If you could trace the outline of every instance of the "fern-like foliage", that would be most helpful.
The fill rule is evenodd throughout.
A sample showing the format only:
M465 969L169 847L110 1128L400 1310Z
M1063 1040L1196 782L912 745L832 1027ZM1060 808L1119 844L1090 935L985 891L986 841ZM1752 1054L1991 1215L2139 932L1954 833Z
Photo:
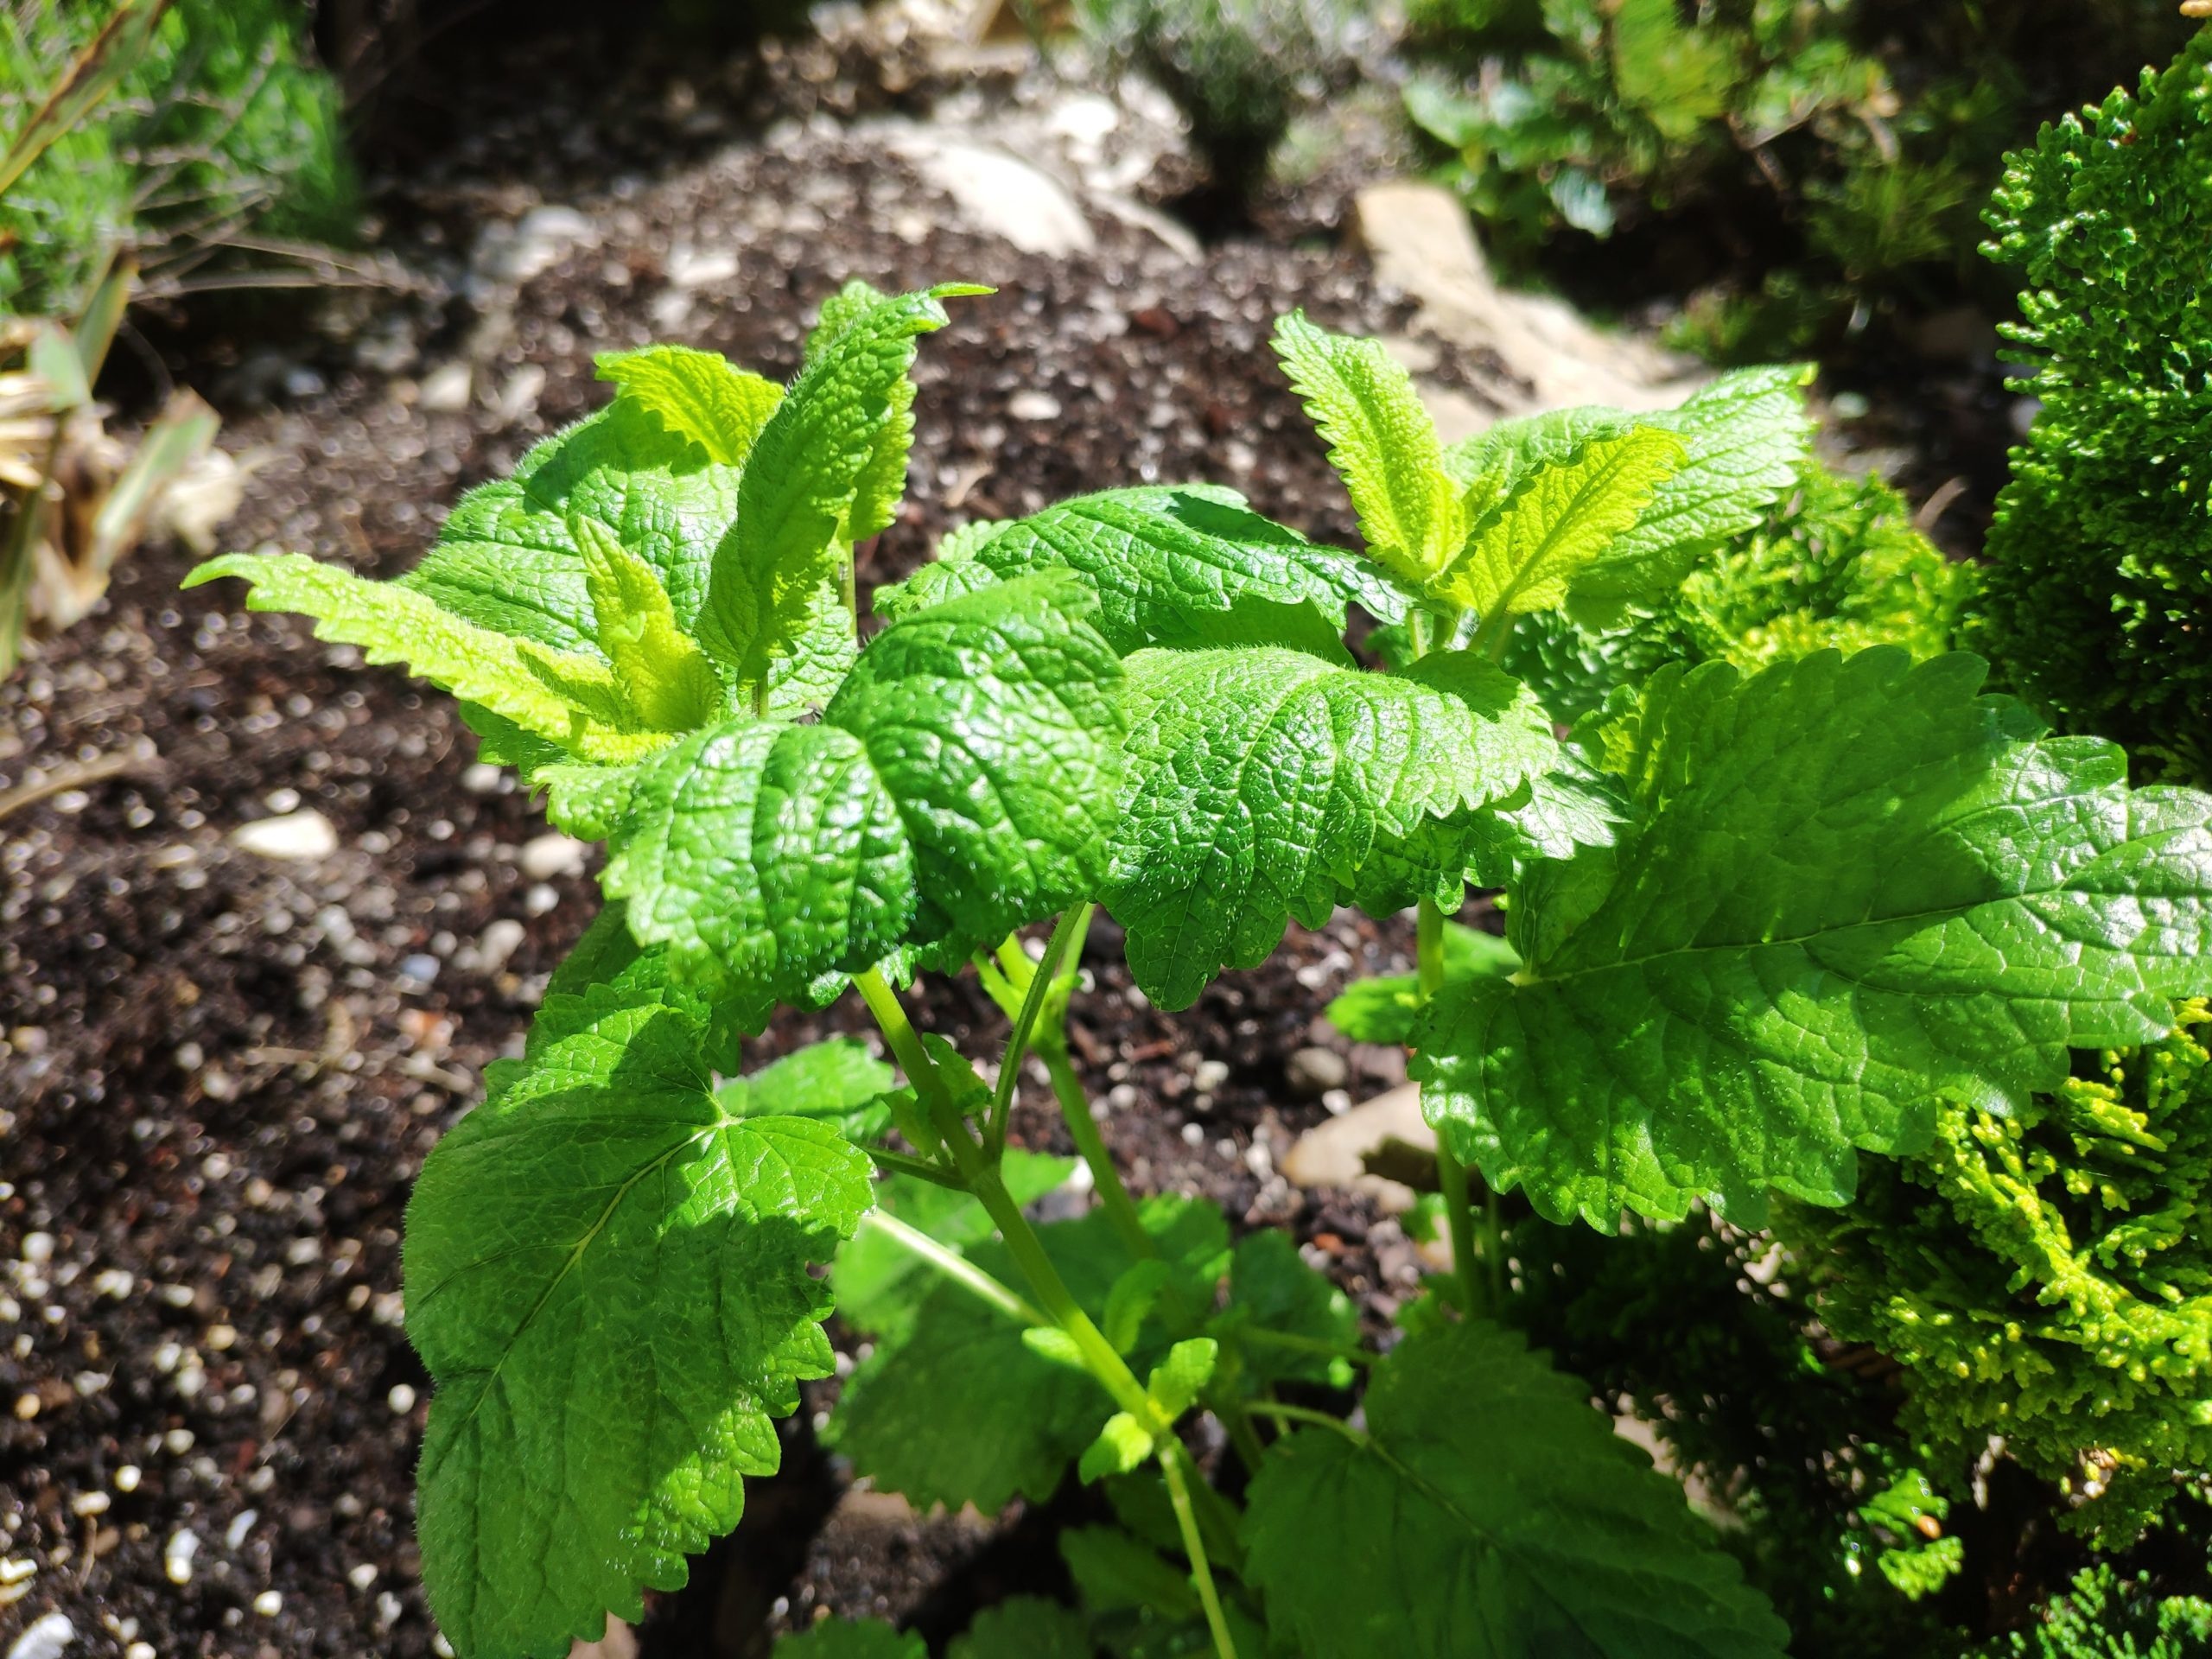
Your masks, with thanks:
M1990 570L1976 640L2027 695L2062 722L2116 737L2181 778L2212 779L2212 313L2204 298L2205 250L2212 245L2212 31L2204 32L2163 75L2145 74L2139 96L2116 92L2100 107L2044 129L2034 148L2017 155L1990 212L1992 255L2024 268L2023 321L2011 331L2031 372L2017 385L2042 400L2042 413L2014 460L1987 545Z
M1996 1433L2024 1466L2066 1484L2084 1522L2124 1541L2173 1491L2175 1472L2203 1467L2212 1450L2212 1254L2197 1218L2212 1190L2212 1013L2193 1001L2179 1005L2176 1032L2164 1041L2090 1057L2094 1065L2010 1116L1953 1102L1940 1108L1933 1147L1916 1159L1869 1162L1849 1211L1783 1207L1777 1229L1814 1276L1821 1318L1840 1338L1875 1344L1906 1366L1912 1380L1908 1427L1963 1468Z

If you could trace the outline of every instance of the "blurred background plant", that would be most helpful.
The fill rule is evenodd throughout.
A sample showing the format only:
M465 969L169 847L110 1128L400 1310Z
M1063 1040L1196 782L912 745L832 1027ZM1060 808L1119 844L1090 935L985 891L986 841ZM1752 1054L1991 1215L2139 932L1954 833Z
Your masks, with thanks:
M1587 264L1599 243L1620 242L1601 266L1611 284L1691 297L1674 327L1678 342L1719 361L1765 361L1817 348L1901 315L1910 320L1975 298L2002 301L1974 260L1980 207L2001 173L2004 154L2045 121L2174 54L2192 26L2169 0L1964 0L1934 6L1895 0L1413 0L1407 107L1503 259L1525 272Z
M359 211L358 185L343 141L339 91L304 45L305 11L291 0L179 0L156 6L54 3L54 0L0 0L0 130L15 130L63 75L118 21L144 36L97 105L58 131L0 203L0 304L20 313L71 315L82 307L112 250L137 258L143 295L181 293L219 268L226 283L266 281L238 268L294 261L352 238Z

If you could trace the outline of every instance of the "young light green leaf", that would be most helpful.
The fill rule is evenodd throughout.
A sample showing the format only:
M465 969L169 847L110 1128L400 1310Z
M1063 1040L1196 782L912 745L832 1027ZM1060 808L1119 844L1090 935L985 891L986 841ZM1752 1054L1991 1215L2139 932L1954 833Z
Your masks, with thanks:
M775 1659L927 1659L927 1648L918 1634L900 1631L883 1621L827 1618L817 1622L804 1631L778 1638L772 1651Z
M967 1632L952 1642L948 1659L1093 1659L1096 1650L1090 1640L1086 1620L1074 1610L1035 1596L1015 1596L979 1612Z
M1253 968L1275 948L1288 917L1319 926L1382 836L1409 835L1424 822L1510 794L1557 759L1557 747L1542 711L1516 683L1469 652L1433 653L1404 674L1384 676L1336 667L1302 652L1262 650L1140 652L1128 661L1133 714L1122 802L1103 898L1126 931L1128 961L1140 986L1164 1008L1185 1007L1222 967Z
M912 411L915 391L911 378L903 376L891 386L889 416L857 480L840 539L850 547L887 529L905 493L914 425ZM851 327L863 325L870 314L887 297L864 281L855 280L824 303L816 328L810 334L806 350L810 360L827 354ZM963 286L957 292L988 291ZM938 298L954 290L938 289Z
M1144 1464L1153 1454L1155 1443L1152 1435L1128 1413L1122 1410L1109 1417L1090 1445L1082 1453L1077 1465L1078 1479L1089 1485L1111 1476L1125 1474Z
M970 289L950 288L870 301L849 319L808 362L760 433L740 478L736 519L715 550L700 635L742 687L764 683L773 660L789 655L810 614L819 588L849 555L853 515L884 512L881 500L861 501L863 486L881 488L884 444L896 444L902 479L911 391L902 392L920 335L948 324L940 296Z
M594 642L605 657L633 719L645 728L675 734L694 729L722 710L723 690L706 657L677 624L671 603L652 564L622 547L612 531L594 519L578 518L570 529L582 556L588 594L594 613Z
M474 489L454 508L429 555L398 581L480 627L536 639L557 651L584 651L595 645L595 623L571 521L588 518L613 530L619 543L653 567L669 596L678 628L696 636L714 553L737 513L739 468L711 461L691 440L672 431L634 398L618 397L612 405L532 448L510 477Z
M1371 556L1400 581L1417 588L1434 577L1459 550L1468 529L1460 508L1461 486L1445 468L1440 442L1407 372L1377 341L1327 334L1296 311L1277 321L1274 347L1324 441L1350 495Z
M938 950L937 961L957 962L1099 890L1120 775L1124 724L1119 661L1091 623L1097 603L1082 583L1064 572L1050 572L966 595L895 623L872 641L823 715L826 725L849 732L861 742L911 840L919 898L913 942Z
M1147 1383L1147 1395L1165 1417L1173 1421L1191 1408L1213 1375L1219 1356L1219 1344L1212 1338L1194 1338L1175 1342L1163 1359L1151 1370Z
M314 618L316 638L360 646L371 664L397 664L584 760L618 764L634 760L667 744L666 734L627 728L617 717L619 704L594 698L589 709L552 688L513 640L447 611L426 595L395 584L372 582L300 554L229 554L196 566L181 584L188 588L220 577L237 576L251 582L248 609L300 612Z
M1044 1499L1113 1414L1115 1405L1088 1372L1058 1363L1027 1344L1020 1325L962 1287L939 1279L906 1327L878 1340L874 1353L849 1376L827 1432L828 1441L884 1489L899 1491L918 1504L969 1503L994 1515L1014 1497ZM1210 1306L1229 1255L1225 1220L1211 1204L1160 1196L1141 1205L1141 1220L1174 1273L1176 1292L1189 1306ZM1096 1318L1114 1283L1135 1259L1102 1211L1038 1229L1044 1248L1077 1300ZM988 1273L1019 1287L1020 1273L1001 1246L979 1243L964 1253ZM1141 1369L1165 1352L1166 1338L1157 1320L1149 1323L1132 1357Z
M672 433L698 446L710 461L733 467L742 465L783 395L783 389L763 377L736 367L718 353L664 343L633 351L601 353L594 359L598 378L615 383L620 396L633 399Z
M1243 1526L1248 1580L1264 1593L1269 1624L1309 1659L1513 1659L1571 1653L1580 1659L1781 1659L1789 1634L1681 1493L1587 1403L1587 1389L1528 1351L1521 1337L1484 1322L1408 1338L1379 1367L1365 1399L1366 1433L1300 1428L1279 1445L1252 1483Z
M1447 604L1476 613L1488 624L1511 616L1554 608L1563 601L1575 576L1639 519L1657 486L1678 468L1687 450L1683 439L1655 427L1639 426L1615 435L1590 438L1565 458L1523 474L1473 530L1464 551L1430 583L1430 593Z
M773 1472L779 1448L772 1420L797 1408L798 1380L831 1373L826 1289L810 1270L850 1234L872 1200L869 1161L827 1125L790 1119L728 1117L714 1103L696 1021L663 1001L627 1007L620 993L599 988L560 1014L564 1033L501 1075L490 1098L452 1130L428 1160L408 1211L405 1262L408 1330L437 1383L421 1465L418 1503L424 1580L440 1624L461 1654L556 1656L603 1629L607 1613L639 1618L641 1587L677 1588L693 1554L740 1519L743 1476Z
M1758 527L1771 507L1790 492L1809 450L1813 425L1804 409L1803 389L1811 372L1802 365L1740 370L1723 376L1674 410L1637 418L1677 434L1688 442L1687 455L1681 468L1659 484L1639 518L1574 577L1567 606L1576 620L1592 628L1617 626L1629 605L1656 606L1670 596L1702 558L1726 542Z
M1402 614L1408 598L1362 562L1339 550L1316 545L1254 513L1232 493L1205 486L1154 486L1105 492L1064 502L1020 521L998 525L968 554L969 563L1005 579L1061 566L1078 573L1100 595L1100 632L1124 655L1152 644L1190 647L1243 642L1296 644L1318 632L1300 622L1309 617L1332 641L1343 634L1346 602L1357 601L1379 617Z
M1744 679L1725 664L1663 671L1592 741L1625 783L1634 816L1616 846L1530 867L1514 893L1510 936L1527 964L1513 981L1469 982L1440 999L1417 1037L1426 1110L1497 1187L1524 1186L1542 1214L1612 1226L1621 1206L1675 1218L1701 1194L1739 1223L1756 1225L1770 1187L1817 1204L1842 1204L1855 1185L1855 1149L1907 1153L1925 1139L1939 1095L2005 1107L2068 1076L2068 1047L2128 1046L2157 1039L2171 1022L2171 998L2212 988L2212 798L2175 789L2127 790L2124 756L2096 739L2043 738L2034 716L2007 699L1976 696L1984 665L1961 653L1914 665L1905 651L1882 647L1847 659L1826 652Z
M1355 982L1328 1005L1325 1016L1351 1040L1359 1043L1409 1045L1424 1000L1415 975L1373 977ZM1521 966L1519 957L1502 937L1448 921L1444 931L1445 979L1446 983L1509 976Z

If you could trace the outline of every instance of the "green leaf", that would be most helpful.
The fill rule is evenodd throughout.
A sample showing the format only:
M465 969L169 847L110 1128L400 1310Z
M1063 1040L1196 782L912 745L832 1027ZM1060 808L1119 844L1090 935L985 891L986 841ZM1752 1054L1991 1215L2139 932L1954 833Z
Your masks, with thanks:
M1379 341L1331 334L1313 325L1300 310L1278 320L1274 342L1294 389L1306 406L1350 495L1371 556L1399 580L1417 588L1433 577L1458 554L1468 531L1458 485L1445 468L1440 442L1406 371L1390 358Z
M1124 722L1117 658L1090 623L1096 602L1080 582L1056 571L963 596L897 622L873 640L823 715L827 723L854 734L864 746L910 836L920 894L914 942L939 947L944 960L957 962L1098 890L1121 772Z
M1344 670L1300 652L1263 650L1140 652L1128 660L1133 715L1122 804L1103 898L1126 931L1128 961L1140 986L1164 1008L1185 1007L1221 967L1256 967L1278 944L1288 916L1320 925L1382 837L1409 835L1424 822L1510 794L1558 757L1548 720L1518 683L1469 652L1433 653L1401 676Z
M948 1659L1092 1659L1095 1652L1084 1618L1073 1609L1033 1596L1016 1596L978 1613L967 1632L952 1642Z
M808 1005L823 974L860 971L889 953L906 938L916 910L914 855L894 803L858 738L833 726L797 726L740 718L691 734L644 771L633 787L629 810L613 838L601 885L609 898L627 899L631 928L643 944L667 945L673 969L723 1001L743 1028L759 1030L777 1001Z
M1674 410L1637 419L1676 433L1688 443L1681 468L1659 484L1639 518L1573 579L1567 609L1592 627L1617 626L1626 606L1656 607L1669 599L1698 563L1723 544L1760 526L1770 509L1791 491L1810 448L1812 423L1804 410L1802 389L1811 372L1802 365L1741 370L1721 377Z
M881 450L911 430L911 388L906 379L919 335L945 326L949 320L938 296L965 289L941 289L871 301L851 315L810 359L761 431L740 478L736 518L715 553L700 636L745 688L767 680L772 661L789 655L810 618L819 589L849 556L853 517L886 510L880 499L861 500L862 489L883 487ZM899 473L903 480L904 448L899 447Z
M939 1280L906 1328L879 1338L874 1352L849 1376L827 1430L828 1442L883 1488L901 1493L918 1504L971 1503L994 1515L1015 1496L1043 1500L1114 1413L1114 1403L1087 1372L1058 1363L1025 1343L1023 1327L961 1286ZM1198 1201L1160 1196L1141 1205L1141 1219L1176 1274L1176 1290L1186 1306L1210 1306L1229 1255L1225 1221L1217 1208ZM1044 1248L1077 1300L1096 1319L1114 1283L1135 1260L1103 1212L1095 1211L1079 1218L1037 1229ZM979 1243L965 1252L981 1268L1020 1288L1020 1275L1001 1245ZM1140 1370L1166 1351L1166 1335L1156 1320L1149 1323L1132 1357Z
M1188 1572L1180 1565L1170 1562L1150 1545L1116 1526L1091 1525L1063 1531L1058 1545L1086 1606L1100 1611L1141 1611L1166 1618L1193 1618L1201 1612L1201 1605Z
M627 729L607 703L588 709L552 689L512 639L448 612L428 596L396 584L373 582L300 554L228 554L196 566L181 584L189 588L220 577L238 576L251 583L247 608L257 611L294 611L312 616L317 639L360 646L370 664L405 664L413 672L585 760L620 763L637 759L667 744L665 733Z
M1100 594L1099 631L1123 655L1153 644L1190 648L1237 641L1298 645L1322 635L1332 643L1343 634L1346 603L1356 601L1382 617L1402 613L1407 599L1350 554L1313 543L1249 511L1235 493L1206 486L1128 488L1077 498L999 527L971 551L964 565L1007 578L1064 566L1078 573Z
M1189 1409L1212 1376L1219 1356L1219 1344L1212 1338L1195 1338L1175 1342L1163 1360L1151 1370L1147 1381L1147 1395L1163 1415L1173 1421Z
M598 378L615 383L620 395L633 399L672 433L698 446L710 461L731 467L742 465L784 394L783 389L760 375L737 368L718 353L664 343L633 351L601 353L594 359Z
M1621 1206L1673 1218L1701 1194L1740 1224L1756 1225L1770 1187L1817 1204L1842 1204L1856 1184L1855 1148L1902 1154L1924 1143L1939 1096L2008 1110L2069 1075L2068 1047L2123 1047L2156 1040L2171 1023L2170 998L2212 991L2212 798L2181 790L2127 790L2121 752L2096 739L2044 738L2033 715L2007 699L1977 696L1984 665L1961 653L1914 665L1904 651L1882 647L1847 659L1825 652L1745 679L1725 664L1663 670L1592 740L1623 779L1637 818L1616 846L1530 868L1512 896L1510 936L1527 964L1513 981L1468 983L1440 999L1417 1038L1426 1109L1499 1189L1522 1184L1546 1217L1581 1215L1610 1230Z
M596 626L572 521L586 518L611 528L620 543L652 565L668 594L678 627L696 637L715 548L737 514L740 469L710 461L692 441L670 429L635 398L619 396L612 405L532 448L508 478L473 489L454 507L431 552L398 582L481 627L536 639L554 650L575 652L593 648Z
M883 424L868 460L861 469L840 538L849 546L887 529L905 493L914 426L912 410L916 391L910 377L902 376L889 391L890 416ZM849 329L864 325L887 298L864 281L855 279L824 303L816 328L810 334L805 353L810 361L829 354ZM988 291L963 286L935 290L938 298L954 292Z
M879 1228L866 1221L839 1252L831 1275L841 1319L854 1329L877 1337L896 1334L910 1327L916 1309L938 1282L934 1270ZM878 1183L876 1210L893 1215L960 1254L994 1238L993 1224L981 1203L972 1196L910 1176L894 1175ZM1011 1148L1005 1153L1001 1175L1015 1205L1025 1207L1064 1184L1074 1169L1076 1160Z
M1366 1433L1300 1428L1281 1441L1251 1484L1243 1527L1247 1580L1264 1594L1271 1626L1310 1659L1522 1659L1537 1655L1594 1659L1781 1659L1789 1633L1670 1481L1587 1403L1587 1389L1527 1351L1522 1337L1484 1322L1408 1338L1377 1369L1365 1399Z
M779 1637L772 1649L776 1659L927 1659L927 1649L918 1634L900 1631L883 1621L825 1618L801 1632Z
M1430 585L1430 592L1444 602L1479 614L1486 622L1559 607L1579 572L1597 559L1644 513L1656 486L1680 467L1687 448L1682 438L1655 427L1639 426L1615 435L1590 438L1575 448L1569 457L1536 467L1520 478L1475 526L1465 550Z
M1153 1436L1128 1412L1117 1412L1109 1417L1090 1445L1083 1452L1078 1462L1078 1478L1085 1485L1109 1477L1125 1474L1144 1464L1151 1456L1155 1445Z
M1355 982L1328 1005L1326 1016L1351 1041L1404 1046L1411 1042L1423 1001L1416 975L1376 977ZM1509 976L1521 966L1518 956L1503 938L1449 921L1443 931L1446 983Z
M582 556L587 588L594 613L595 640L638 722L650 729L675 733L694 729L721 709L723 692L713 668L693 640L677 626L671 601L652 565L620 546L613 531L595 520L579 518L571 528Z
M880 1136L889 1126L889 1112L879 1098L895 1085L895 1071L856 1040L840 1038L811 1044L745 1077L724 1084L716 1093L716 1103L725 1116L739 1119L766 1116L810 1119L830 1125L849 1140L861 1144Z
M1219 1338L1236 1346L1245 1378L1261 1383L1291 1380L1330 1382L1341 1388L1351 1382L1347 1363L1320 1353L1257 1340L1239 1342L1239 1335L1256 1328L1351 1351L1358 1344L1358 1313L1349 1298L1325 1275L1306 1263L1288 1234L1271 1230L1251 1234L1238 1242L1231 1264L1227 1307L1210 1326Z
M641 1588L682 1586L686 1558L739 1521L744 1475L773 1472L779 1447L772 1420L798 1407L799 1379L830 1375L827 1288L809 1271L850 1234L872 1200L869 1161L827 1125L785 1118L731 1118L715 1105L696 1020L664 1002L627 1007L621 994L600 988L554 1015L563 1032L501 1077L487 1101L453 1128L428 1160L408 1210L404 1277L408 1330L436 1383L421 1465L418 1504L424 1580L438 1622L460 1652L560 1656L573 1637L596 1637L608 1611L637 1619Z

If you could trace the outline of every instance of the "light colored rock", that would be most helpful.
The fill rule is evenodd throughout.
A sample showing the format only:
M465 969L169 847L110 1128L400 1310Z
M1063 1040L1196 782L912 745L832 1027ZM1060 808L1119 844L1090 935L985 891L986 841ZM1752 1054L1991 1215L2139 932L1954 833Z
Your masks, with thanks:
M466 410L472 397L473 375L469 364L455 360L438 366L422 378L417 400L418 406L427 412L455 413Z
M688 244L680 244L672 249L666 264L667 279L675 288L690 289L708 287L735 279L741 269L736 251L728 248L698 249Z
M1349 1077L1349 1065L1344 1057L1332 1049L1317 1046L1300 1048L1291 1054L1286 1065L1287 1080L1293 1092L1303 1097L1317 1098L1345 1084Z
M1062 413L1062 407L1058 399L1048 393L1033 390L1026 390L1016 393L1007 401L1007 413L1014 419L1027 422L1048 422L1057 420Z
M60 1659L74 1642L77 1634L72 1621L65 1615L57 1611L45 1614L25 1628L10 1646L6 1659Z
M310 808L241 824L229 837L232 845L243 851L278 861L310 861L327 858L337 850L338 838L334 828L321 812Z
M562 876L582 874L588 849L585 842L556 832L536 836L521 848L518 861L522 873L534 882L546 882Z
M477 948L478 964L485 973L497 974L504 969L525 938L525 930L521 923L511 918L500 918L488 924L480 936Z
M894 134L890 142L893 150L912 163L929 184L951 199L962 216L973 228L1007 242L1022 251L1054 258L1092 251L1096 238L1077 200L1060 182L1034 165L1001 149L945 137L940 132L918 128Z
M1416 1195L1406 1185L1365 1173L1364 1158L1387 1141L1396 1140L1425 1150L1433 1150L1436 1135L1421 1116L1418 1084L1407 1084L1373 1098L1304 1134L1282 1161L1281 1172L1291 1182L1303 1188L1341 1187L1371 1195L1384 1213L1398 1214L1411 1207Z
M1600 331L1565 302L1550 296L1504 290L1492 276L1459 200L1440 187L1410 180L1369 186L1356 198L1356 228L1382 282L1399 289L1421 306L1420 321L1428 331L1471 352L1494 351L1524 386L1500 381L1494 394L1508 416L1593 403L1631 410L1671 406L1710 377L1690 359L1664 351L1648 340ZM1497 418L1463 396L1447 396L1446 388L1423 387L1424 401L1435 396L1455 420Z
M516 222L493 222L482 230L471 256L476 274L494 282L519 285L552 267L571 247L595 245L599 236L590 219L571 207L547 206L533 208Z

